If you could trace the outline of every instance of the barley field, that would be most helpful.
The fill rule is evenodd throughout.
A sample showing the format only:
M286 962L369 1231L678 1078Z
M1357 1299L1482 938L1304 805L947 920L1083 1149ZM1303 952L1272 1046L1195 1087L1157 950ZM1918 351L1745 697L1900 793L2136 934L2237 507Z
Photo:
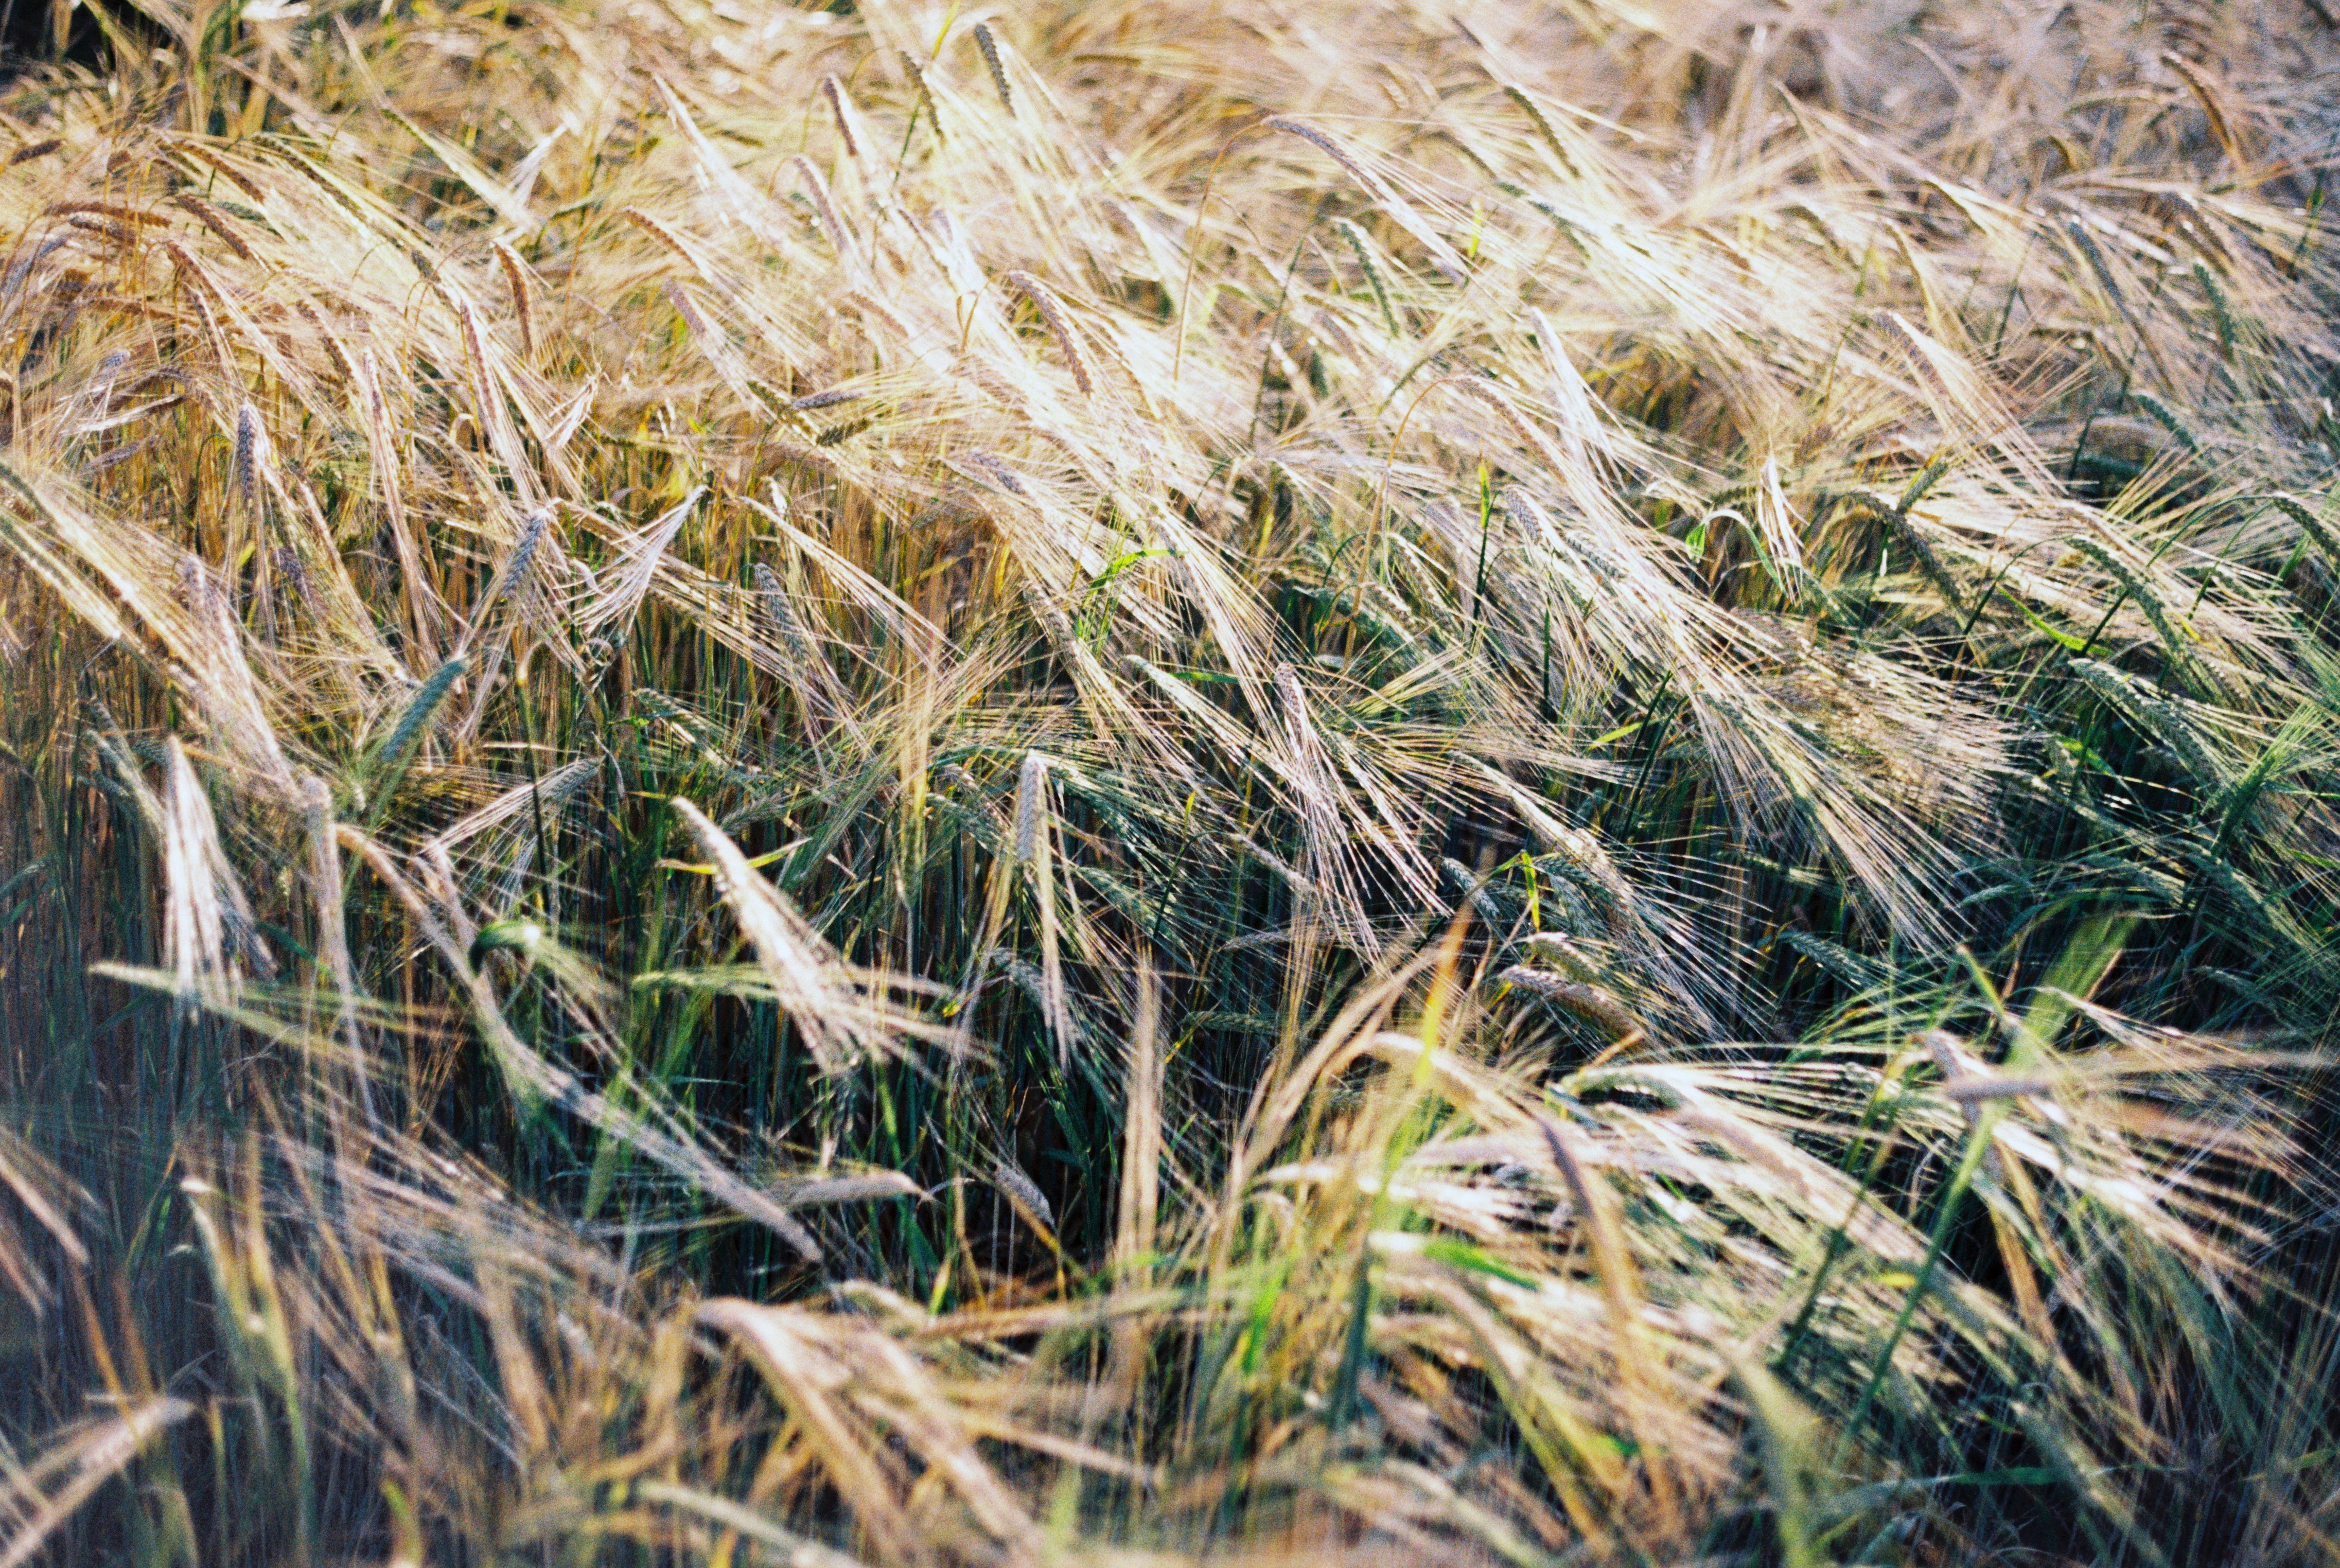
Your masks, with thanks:
M1010 6L910 0L228 0L16 5L0 143L0 1568L1343 1564L2305 1564L2340 1562L2340 7L2310 0L1091 0Z

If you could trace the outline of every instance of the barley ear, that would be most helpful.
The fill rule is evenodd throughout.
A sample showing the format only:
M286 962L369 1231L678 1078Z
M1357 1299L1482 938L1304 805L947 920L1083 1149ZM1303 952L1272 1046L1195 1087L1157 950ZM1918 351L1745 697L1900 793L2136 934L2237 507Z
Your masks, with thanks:
M1021 293L1034 307L1068 362L1076 383L1084 395L1095 396L1096 388L1090 367L1060 301L1049 288L1027 272L1014 270L1002 273L1002 280Z
M524 266L515 251L506 242L495 241L491 247L504 274L511 298L524 356L533 358L535 352L535 336L531 295Z
M1012 118L1016 115L1016 107L1005 68L1001 49L994 34L987 23L978 21L973 27L974 36L1001 102Z

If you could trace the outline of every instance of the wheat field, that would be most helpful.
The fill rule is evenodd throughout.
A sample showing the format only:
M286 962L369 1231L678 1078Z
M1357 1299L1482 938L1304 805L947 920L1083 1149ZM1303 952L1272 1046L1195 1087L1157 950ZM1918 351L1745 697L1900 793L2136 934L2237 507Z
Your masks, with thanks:
M1024 6L759 0L139 0L40 15L50 45L0 89L0 1565L505 1565L2303 1564L2340 1561L2340 1184L2330 1072L2340 991L2340 279L2326 194L2340 154L2340 16L2315 0L1100 0Z

